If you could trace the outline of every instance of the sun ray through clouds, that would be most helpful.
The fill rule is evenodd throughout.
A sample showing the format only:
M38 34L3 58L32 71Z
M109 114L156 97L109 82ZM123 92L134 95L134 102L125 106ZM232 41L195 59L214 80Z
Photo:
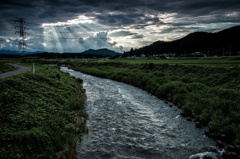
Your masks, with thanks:
M96 49L101 46L112 49L110 48L115 44L110 44L108 36L108 28L102 25L97 23L92 20L92 17L80 16L77 18L79 19L69 20L67 22L47 23L41 24L44 29L44 37L45 49L52 52L78 52L86 50L88 48Z

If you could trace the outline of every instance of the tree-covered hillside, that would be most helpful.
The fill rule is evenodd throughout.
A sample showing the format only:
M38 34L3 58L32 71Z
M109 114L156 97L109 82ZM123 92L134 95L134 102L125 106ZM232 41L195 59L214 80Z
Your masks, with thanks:
M236 26L216 33L196 32L190 34L180 39L174 41L168 42L158 41L148 46L143 47L138 49L132 49L129 51L124 53L124 56L135 56L133 55L139 56L144 53L147 57L148 56L159 54L176 53L177 56L185 55L186 56L190 56L192 52L193 53L197 51L210 56L219 55L223 56L223 51L225 56L231 55L235 55L240 51L240 47L239 43L240 39L240 26Z

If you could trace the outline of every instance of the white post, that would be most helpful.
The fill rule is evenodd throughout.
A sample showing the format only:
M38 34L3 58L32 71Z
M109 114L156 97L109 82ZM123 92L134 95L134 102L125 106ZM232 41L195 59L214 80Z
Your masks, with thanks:
M33 75L35 72L35 66L33 62Z

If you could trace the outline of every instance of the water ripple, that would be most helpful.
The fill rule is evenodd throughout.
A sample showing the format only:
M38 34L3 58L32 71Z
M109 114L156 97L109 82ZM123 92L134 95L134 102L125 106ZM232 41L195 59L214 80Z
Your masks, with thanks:
M207 149L217 144L203 134L204 130L195 128L195 124L192 122L188 122L186 119L179 115L182 111L174 107L170 107L165 103L154 96L142 90L132 86L110 80L95 77L70 70L65 67L61 67L62 71L70 73L70 75L80 78L84 80L83 86L86 90L87 97L86 110L89 115L87 122L87 124L91 131L83 138L82 142L77 144L79 159L119 159L117 158L126 159L150 159L189 159L201 158L206 154L218 159L222 157L218 153L212 152Z

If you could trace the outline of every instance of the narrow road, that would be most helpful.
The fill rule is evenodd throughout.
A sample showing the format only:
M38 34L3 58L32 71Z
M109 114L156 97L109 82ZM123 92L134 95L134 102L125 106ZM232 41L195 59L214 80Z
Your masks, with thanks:
M26 72L31 70L31 68L29 67L27 67L15 64L9 64L14 66L17 67L18 67L18 69L13 71L8 72L0 74L0 78L10 77L11 76L18 75L18 74Z

